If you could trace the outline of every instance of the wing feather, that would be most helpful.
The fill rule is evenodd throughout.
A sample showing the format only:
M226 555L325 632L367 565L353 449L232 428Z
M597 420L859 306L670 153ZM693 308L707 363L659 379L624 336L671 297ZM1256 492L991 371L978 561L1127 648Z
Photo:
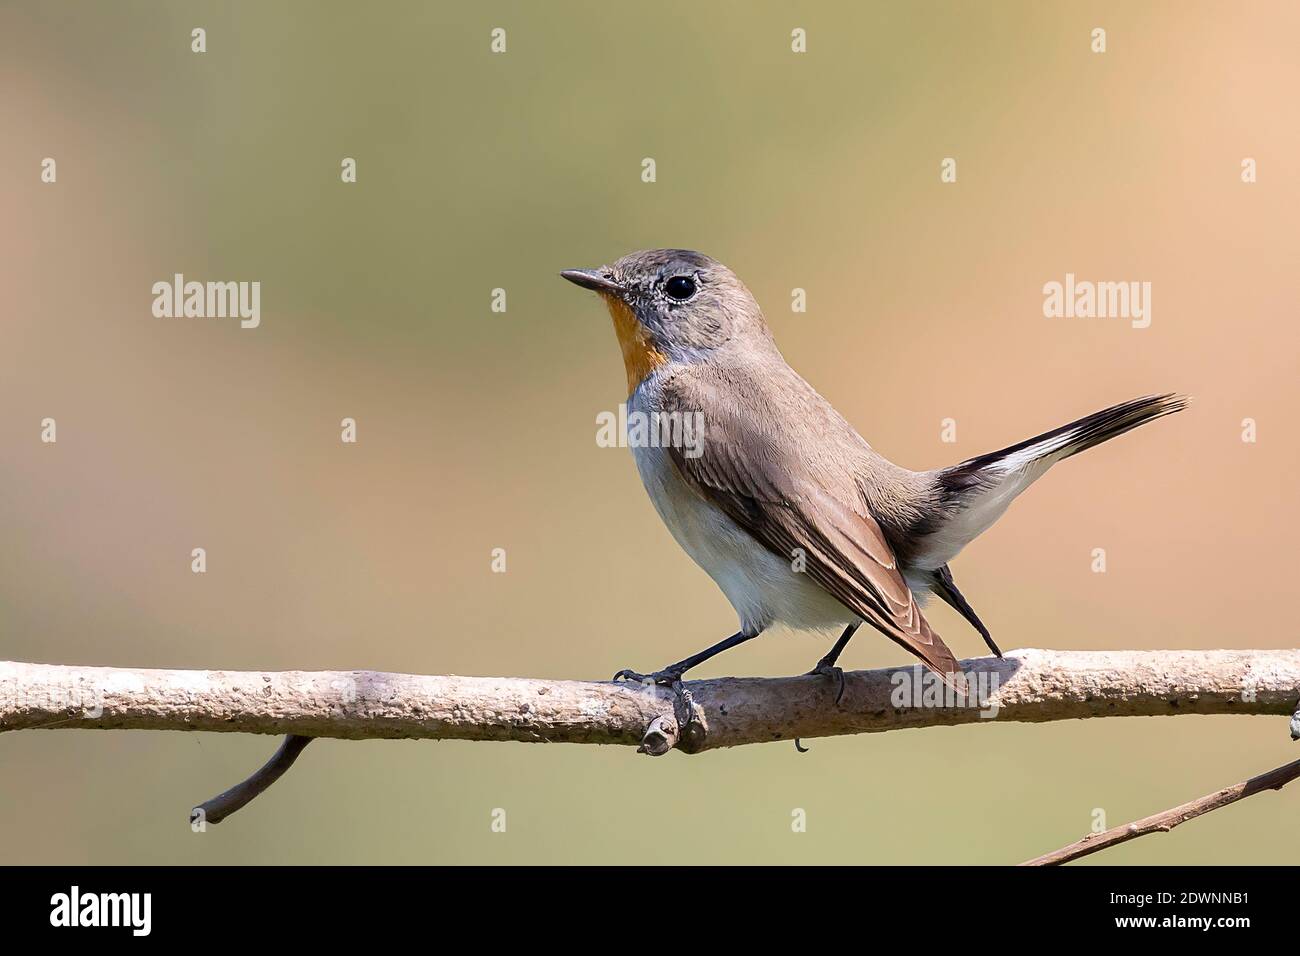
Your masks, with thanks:
M802 550L809 576L851 611L915 655L958 690L965 689L955 656L929 625L897 566L897 559L880 526L861 499L847 503L816 480L806 456L779 454L773 443L745 428L740 417L708 416L704 439L693 458L677 448L670 449L671 460L685 481L780 558L791 561Z

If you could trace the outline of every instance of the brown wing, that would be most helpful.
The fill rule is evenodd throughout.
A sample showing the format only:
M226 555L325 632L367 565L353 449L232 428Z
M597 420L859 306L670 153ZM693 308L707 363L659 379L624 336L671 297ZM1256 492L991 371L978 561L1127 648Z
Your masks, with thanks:
M964 693L964 683L954 655L928 624L898 568L896 558L881 529L861 500L848 505L826 490L811 472L813 466L796 455L778 453L771 442L737 424L735 419L710 415L695 458L674 447L670 456L680 474L695 491L716 505L773 553L791 562L801 550L806 560L806 573L851 611L913 653L957 690Z

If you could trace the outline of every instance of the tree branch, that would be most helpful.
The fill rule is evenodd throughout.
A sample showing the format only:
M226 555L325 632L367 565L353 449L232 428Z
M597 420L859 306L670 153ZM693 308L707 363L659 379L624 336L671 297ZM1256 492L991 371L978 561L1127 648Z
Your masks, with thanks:
M1025 866L1046 866L1059 865L1154 832L1167 832L1187 821L1266 790L1279 790L1288 783L1300 776L1300 759L1243 782L1135 822L1099 833L1090 834L1072 844L1021 864Z
M834 682L818 675L777 678L725 678L684 682L691 699L689 710L669 690L626 683L395 674L378 672L244 672L131 669L0 662L0 731L27 729L135 729L289 734L350 739L411 738L643 745L647 728L659 716L677 720L675 748L691 752L770 741L988 721L987 712L972 706L935 706L921 695L939 685L923 668L907 666L846 673L844 700L836 707ZM1046 721L1086 717L1197 714L1293 714L1300 687L1300 650L1116 651L1060 651L1028 649L963 662L963 667L998 721Z
M676 749L691 753L743 744L999 720L1036 722L1089 717L1195 714L1293 714L1300 685L1300 650L1210 651L1059 651L1028 649L962 663L977 696L974 706L943 698L942 684L918 665L847 673L842 703L835 705L836 683L821 676L717 679L685 682L680 694L658 687L613 683L394 674L377 672L238 672L125 669L0 662L0 731L27 729L139 729L283 734L297 737L250 779L197 808L213 823L247 803L288 769L309 738L412 738L620 744L657 756Z

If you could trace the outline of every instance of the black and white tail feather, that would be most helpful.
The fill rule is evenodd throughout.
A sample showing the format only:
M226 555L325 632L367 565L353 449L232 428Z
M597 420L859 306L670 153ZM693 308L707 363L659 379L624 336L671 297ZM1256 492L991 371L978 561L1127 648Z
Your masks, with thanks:
M1139 398L1105 409L1035 437L932 473L935 479L936 513L928 519L929 529L913 562L919 569L938 570L948 563L963 547L993 524L1004 512L1012 500L1059 461L1111 439L1141 425L1185 408L1188 398L1172 393Z

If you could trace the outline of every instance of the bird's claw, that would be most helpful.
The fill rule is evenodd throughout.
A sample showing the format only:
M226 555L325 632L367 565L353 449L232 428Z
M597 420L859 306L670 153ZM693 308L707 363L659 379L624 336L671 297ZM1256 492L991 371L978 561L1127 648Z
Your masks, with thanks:
M836 681L837 689L835 699L837 707L841 702L845 692L846 683L844 673L841 667L830 664L823 660L818 663L814 669L808 672L808 676L820 676L832 678Z
M656 685L673 688L681 683L682 673L670 670L663 670L654 672L650 674L644 674L628 669L622 669L613 675L612 680L616 682L622 680L642 684L647 686Z
M616 682L623 680L647 687L664 687L671 693L675 701L674 711L681 726L686 727L694 718L695 705L691 692L682 681L683 671L667 668L647 675L628 669L623 669L614 674L612 679Z

